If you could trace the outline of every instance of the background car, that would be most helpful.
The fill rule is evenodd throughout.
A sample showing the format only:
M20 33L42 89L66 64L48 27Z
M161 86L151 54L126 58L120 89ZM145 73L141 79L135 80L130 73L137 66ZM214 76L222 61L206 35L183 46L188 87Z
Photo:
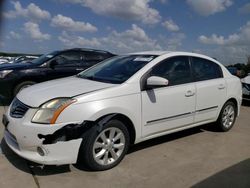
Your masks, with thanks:
M0 65L0 95L6 98L12 98L22 89L34 84L45 81L74 75L92 66L101 61L114 56L114 54L106 51L89 49L85 49L75 48L76 49L71 49L59 51L55 51L48 54L43 55L36 59L30 62L23 63L19 63L5 64Z
M38 56L20 56L16 57L12 60L7 63L22 63L29 62L33 60L38 58Z
M244 77L246 78L241 79L242 85L243 96L243 100L250 101L250 74L249 72L248 76Z
M228 71L233 75L237 76L237 71L238 71L236 67L227 67Z
M14 58L8 57L0 57L0 64L2 64L7 63L13 59Z

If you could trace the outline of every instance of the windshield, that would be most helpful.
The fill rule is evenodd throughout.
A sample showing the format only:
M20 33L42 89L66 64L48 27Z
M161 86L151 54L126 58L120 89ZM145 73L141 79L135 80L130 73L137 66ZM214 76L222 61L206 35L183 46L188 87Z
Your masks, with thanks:
M158 56L150 55L129 55L127 56L117 56L115 57L102 62L102 63L98 64L87 70L78 74L78 77L92 80L97 81L111 83L115 84L119 84L124 82L128 79L144 66Z
M52 58L59 53L58 51L54 51L54 52L46 54L43 55L38 58L31 61L32 63L37 64L41 64Z

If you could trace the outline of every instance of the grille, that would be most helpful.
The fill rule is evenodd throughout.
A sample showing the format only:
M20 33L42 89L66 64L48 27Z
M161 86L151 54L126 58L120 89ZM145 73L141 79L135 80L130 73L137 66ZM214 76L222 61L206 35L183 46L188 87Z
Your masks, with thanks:
M10 116L14 118L22 118L28 110L29 108L30 107L24 104L16 98L15 98L12 103L10 109Z

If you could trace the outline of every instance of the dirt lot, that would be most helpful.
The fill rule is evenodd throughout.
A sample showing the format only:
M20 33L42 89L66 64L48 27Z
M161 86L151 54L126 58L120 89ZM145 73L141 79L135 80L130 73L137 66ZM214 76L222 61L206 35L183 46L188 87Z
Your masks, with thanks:
M241 106L241 114L236 123L234 128L229 132L225 133L216 132L211 126L205 126L169 135L142 143L133 147L119 166L108 171L100 172L90 172L73 165L57 166L47 166L42 168L19 157L9 150L2 138L3 132L3 127L0 122L0 135L1 139L0 160L0 188L23 187L59 188L70 187L89 187L93 188L98 187L113 187L117 188L124 187L151 187L192 187L196 188L205 187L214 187L250 188L250 105ZM0 119L1 119L4 108L0 106Z

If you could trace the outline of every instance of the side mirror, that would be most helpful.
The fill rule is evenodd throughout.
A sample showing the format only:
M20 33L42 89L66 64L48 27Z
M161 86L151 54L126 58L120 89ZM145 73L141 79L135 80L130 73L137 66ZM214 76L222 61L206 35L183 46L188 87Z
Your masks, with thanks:
M148 78L146 84L146 88L151 89L155 88L164 87L168 86L169 82L167 79L160 77L156 76L152 76Z
M50 68L54 69L57 64L58 66L58 62L56 60L52 60L49 64Z

